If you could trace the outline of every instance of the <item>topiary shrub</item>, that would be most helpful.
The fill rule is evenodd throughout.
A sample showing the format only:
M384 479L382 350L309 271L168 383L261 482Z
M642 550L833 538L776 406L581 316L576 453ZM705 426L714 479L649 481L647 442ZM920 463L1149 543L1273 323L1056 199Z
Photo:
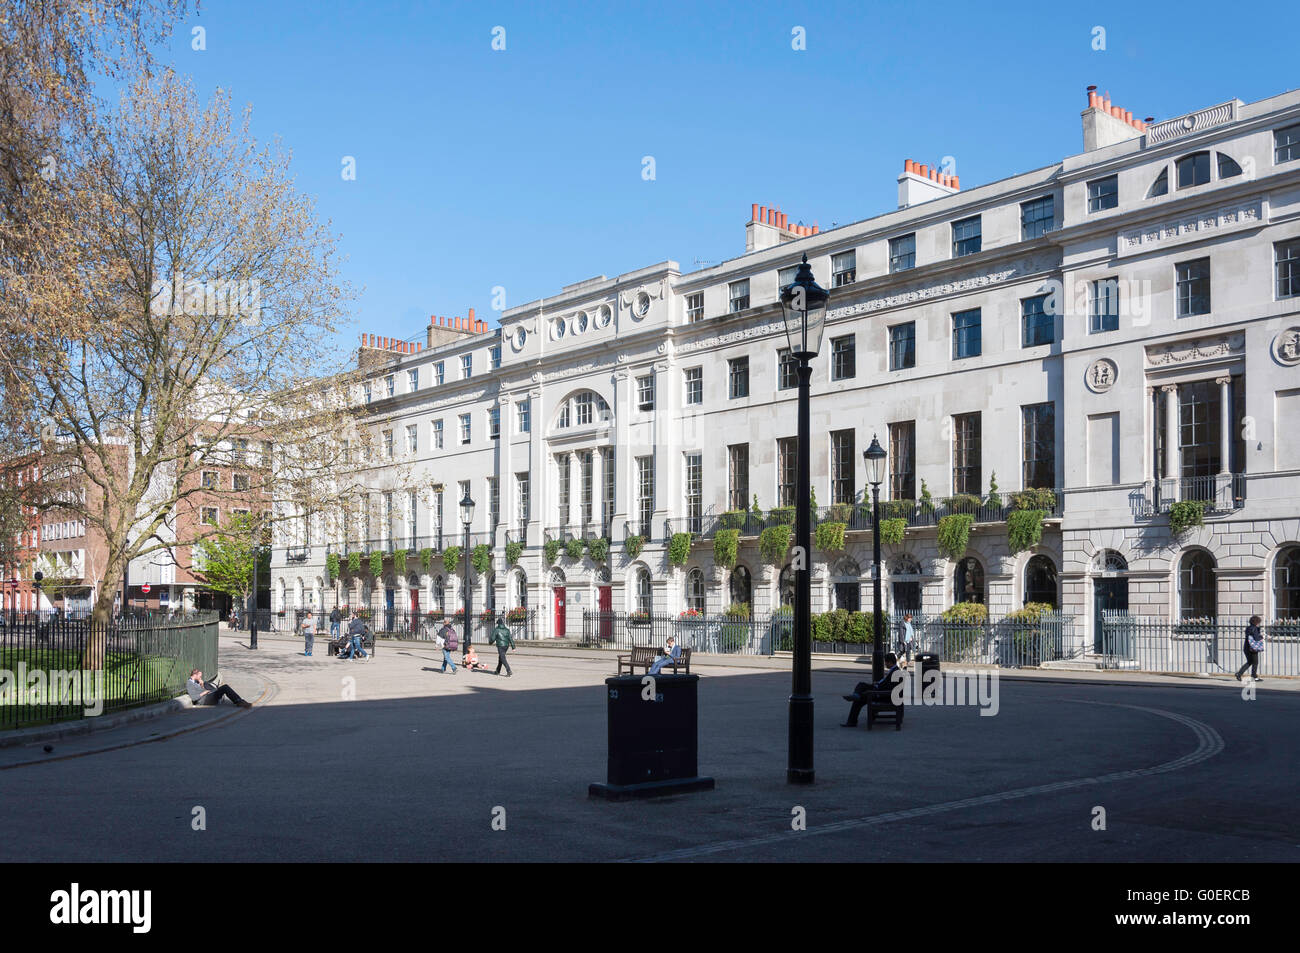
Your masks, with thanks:
M490 544L480 544L475 546L471 553L471 563L476 573L481 576L487 573L491 569L492 555L492 548Z
M939 551L948 558L952 560L960 559L965 553L968 545L970 531L975 518L969 514L951 514L941 518L938 523L937 543Z
M419 556L422 567L427 574L431 569L434 556L434 550L430 547L424 547L419 551Z
M361 564L361 554L355 551L348 553L347 562L349 573L353 575L357 574L360 570Z
M1010 552L1014 554L1031 549L1040 543L1044 511L1036 509L1013 510L1007 514L1008 542Z
M924 516L929 517L933 515L935 509L932 495L928 488L924 479L921 480L921 490L919 502L919 507L920 511Z
M407 551L404 549L398 549L394 554L394 567L397 573L404 576L406 572L407 558Z
M901 518L882 519L880 526L880 537L882 542L892 544L900 544L904 539L907 526L906 520Z
M525 548L523 543L517 542L508 542L505 547L505 558L508 566L513 566L517 563Z
M449 574L454 574L459 570L461 559L461 547L457 545L446 547L442 555L443 564L445 572Z
M989 491L985 501L985 505L999 509L1002 505L1001 497L998 491L998 485L996 481L996 471L991 471Z
M829 507L826 519L830 521L843 523L847 524L852 518L854 508L852 504L839 503Z
M761 524L763 517L763 512L759 506L757 494L754 494L752 506L750 511L752 519L756 525Z
M377 578L381 576L383 572L383 553L377 551L369 554L369 567L370 573L373 577Z
M939 617L941 621L946 622L982 624L988 621L988 609L985 604L973 602L963 602L955 604L941 613Z
M1170 531L1173 536L1179 536L1194 527L1203 525L1206 506L1205 501L1195 500L1186 500L1173 503L1170 507L1169 516Z
M982 502L980 497L972 494L956 494L942 500L949 513L973 513L980 508Z
M329 582L332 584L336 581L340 573L340 560L337 553L327 553L326 565Z
M673 533L670 540L668 550L668 560L670 564L677 566L684 566L689 558L691 550L691 534L687 532Z
M594 562L600 564L607 560L609 551L609 540L603 537L592 539L587 541L587 553Z
M631 535L626 538L624 548L626 554L630 559L636 560L644 549L645 540L643 536L639 535Z
M565 545L565 552L568 559L575 562L581 559L585 549L585 545L583 539L569 539Z
M783 563L788 550L793 532L793 527L786 524L765 528L760 535L759 542L760 555L768 563L775 566Z
M716 565L728 568L734 567L738 557L739 530L734 528L717 530L714 540L714 561Z
M825 552L836 552L844 549L844 542L846 526L846 522L822 522L815 529L815 541L818 548Z
M740 529L745 526L747 518L747 511L741 510L730 510L721 514L720 519L720 525L725 529Z
M725 615L732 618L749 619L751 610L749 603L741 603L737 602L730 605L723 611Z
M561 545L558 540L546 539L543 545L543 555L545 564L549 566L554 564L558 556Z

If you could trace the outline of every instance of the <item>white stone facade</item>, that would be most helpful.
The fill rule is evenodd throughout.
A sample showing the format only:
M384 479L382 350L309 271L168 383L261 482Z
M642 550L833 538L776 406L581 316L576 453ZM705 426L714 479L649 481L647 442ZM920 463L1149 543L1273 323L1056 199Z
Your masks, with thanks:
M1046 519L1039 547L1012 556L1004 520L976 521L968 549L984 575L982 597L996 616L1024 604L1028 560L1045 555L1056 575L1055 601L1092 627L1098 592L1146 613L1178 617L1209 607L1221 615L1280 615L1294 611L1287 566L1300 543L1300 265L1286 265L1300 236L1300 146L1286 145L1300 128L1300 91L1248 104L1235 101L1149 126L1110 124L1105 144L1051 166L961 191L935 187L920 203L912 163L901 178L905 208L826 232L751 221L745 256L686 275L671 260L610 279L590 279L502 313L501 328L391 359L396 393L372 404L401 447L408 424L417 426L418 450L409 457L411 487L444 486L444 529L458 543L457 486L467 480L478 504L473 531L492 539L495 607L519 604L519 573L544 635L556 635L558 587L564 585L569 636L581 631L580 613L604 599L617 611L642 605L638 572L646 570L655 612L686 609L692 569L700 569L709 611L731 603L731 573L714 567L710 539L697 539L686 567L667 564L668 531L686 528L688 457L698 454L702 525L714 526L740 479L765 512L780 503L780 439L796 435L796 390L780 388L778 351L784 344L777 276L806 253L819 282L833 293L812 383L812 477L820 506L865 492L862 454L874 435L890 450L890 425L914 420L914 483L939 501L958 491L958 463L983 495L994 471L1003 497L1052 478L1062 504ZM935 526L920 525L883 550L887 602L919 595L921 611L937 613L954 603L956 564L938 553ZM816 553L814 611L871 597L871 534L850 528L843 553ZM568 532L610 534L609 562L542 560L545 535L562 527L560 478L566 457L570 475ZM316 545L296 564L274 556L273 600L332 602L324 589L325 545ZM751 575L753 609L760 614L778 603L779 567L764 565L754 538L743 538L738 561ZM397 577L388 561L384 583L398 607L428 607L441 567ZM1026 468L1026 406L1052 406L1047 455L1037 468ZM623 542L642 520L640 457L652 460L653 503L645 549L633 560ZM1208 502L1205 523L1172 540L1167 505L1188 497ZM433 535L431 506L420 499L413 528L399 506L393 539ZM914 367L891 367L891 328L914 324ZM1041 344L1028 336L1024 301L1050 295ZM832 433L852 433L852 483L834 469ZM980 249L959 257L953 224L979 216ZM852 373L832 380L832 340L853 338ZM914 234L912 266L891 273L891 247ZM748 359L747 394L733 395L730 361ZM832 258L853 252L852 280L832 279ZM979 460L956 447L973 434L970 414L979 414ZM1119 303L1092 316L1096 282ZM490 479L499 481L499 523L489 526ZM460 605L457 579L442 580L446 609ZM521 514L517 474L529 474L529 513ZM516 567L504 564L507 541L527 543ZM747 465L735 475L729 447L747 445ZM441 419L443 447L431 449L433 421ZM500 413L500 437L486 433L493 409ZM461 444L460 414L470 414L470 439ZM461 378L463 354L473 354L473 376ZM434 362L443 362L443 384L431 385ZM582 455L592 451L589 498ZM967 328L978 308L978 349ZM519 406L527 403L530 428L521 432ZM476 577L475 606L485 602L484 581ZM488 369L493 346L500 346L500 368ZM731 308L747 279L749 300ZM406 389L410 369L418 369L417 389ZM1087 109L1085 130L1103 113ZM612 465L613 500L604 494Z

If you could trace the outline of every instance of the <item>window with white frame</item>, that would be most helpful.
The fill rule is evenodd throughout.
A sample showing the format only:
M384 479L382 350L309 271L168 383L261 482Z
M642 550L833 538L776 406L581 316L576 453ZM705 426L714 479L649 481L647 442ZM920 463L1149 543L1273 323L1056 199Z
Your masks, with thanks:
M445 366L443 361L438 361L433 364L433 376L435 385L443 385L445 378Z
M520 433L526 433L530 432L530 417L531 403L529 398L525 398L516 405L517 409L517 431Z
M654 377L651 373L637 378L638 409L644 411L654 410Z
M471 379L473 372L473 357L472 353L460 355L461 379Z
M465 445L471 443L471 415L467 413L459 415L459 430L460 444Z
M418 389L418 376L419 378L418 368L413 368L408 371L408 392L416 392Z
M488 408L488 434L490 439L499 439L500 435L500 407Z
M490 369L499 369L501 365L501 345L494 345L489 348Z
M440 450L444 448L443 429L443 419L432 420L432 444L434 449Z
M687 320L692 323L702 320L704 316L703 293L699 292L687 296L686 308L687 314Z
M407 454L414 455L418 453L418 427L414 424L406 425L407 445Z
M853 283L856 278L856 250L850 250L833 255L831 260L832 280L832 287L838 287Z
M729 293L729 312L733 313L748 309L750 305L749 279L738 280L728 285Z
M636 459L638 498L639 534L645 536L652 536L652 522L655 505L654 472L654 456L643 456Z
M384 459L389 460L393 459L394 445L393 431L389 429L382 432L382 442Z
M687 368L683 371L684 383L684 401L686 405L697 405L702 404L702 367Z

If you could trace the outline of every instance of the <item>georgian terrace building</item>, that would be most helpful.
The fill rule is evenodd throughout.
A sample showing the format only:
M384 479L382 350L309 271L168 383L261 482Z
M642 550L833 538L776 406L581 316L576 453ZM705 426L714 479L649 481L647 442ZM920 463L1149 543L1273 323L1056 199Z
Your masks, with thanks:
M684 275L673 261L564 286L557 295L506 310L497 329L476 321L435 321L420 345L364 337L361 359L377 369L363 396L365 419L383 430L373 492L337 541L304 531L273 558L275 607L342 604L454 610L460 604L459 575L411 559L400 573L388 557L378 581L364 571L327 583L326 551L441 548L462 542L457 506L467 484L476 502L472 544L492 544L492 570L473 579L475 608L537 608L542 635L578 632L583 608L719 611L738 601L763 614L789 597L790 573L759 555L759 533L794 502L796 395L777 295L804 253L832 297L812 383L812 476L820 517L848 523L842 547L815 553L814 610L870 606L871 539L862 453L876 434L890 453L881 515L906 520L903 541L883 545L885 598L892 609L936 613L959 601L984 601L995 616L1038 600L1075 614L1091 637L1101 607L1172 617L1300 613L1300 91L1247 104L1236 99L1160 122L1142 121L1089 89L1083 153L976 188L907 159L895 211L823 232L755 204L742 257ZM544 558L545 541L604 536L611 541L608 560ZM955 558L940 551L938 522L949 512L974 516L965 553ZM1007 522L1016 505L1046 511L1037 545L1012 547ZM714 565L713 539L722 525L742 530L735 568ZM1203 524L1172 534L1169 513L1190 499L1204 511ZM696 534L684 566L668 563L668 540L683 530ZM401 460L405 486L384 481ZM507 565L507 544L524 544L515 564ZM624 549L629 535L645 542L635 557ZM740 515L756 502L764 517Z

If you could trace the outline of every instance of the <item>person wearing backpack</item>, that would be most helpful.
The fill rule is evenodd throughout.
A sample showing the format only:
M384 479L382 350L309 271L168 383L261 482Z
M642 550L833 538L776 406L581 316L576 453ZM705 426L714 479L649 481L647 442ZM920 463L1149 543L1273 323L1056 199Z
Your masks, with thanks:
M454 676L457 672L457 667L450 654L458 648L458 641L455 630L450 622L446 622L439 633L438 644L443 653L443 664L441 672L445 673L449 664Z
M494 673L500 676L503 665L506 671L506 676L510 677L512 672L506 656L508 649L514 647L513 639L509 629L504 622L503 617L498 616L496 624L489 637L489 643L496 646L498 654L498 665Z

